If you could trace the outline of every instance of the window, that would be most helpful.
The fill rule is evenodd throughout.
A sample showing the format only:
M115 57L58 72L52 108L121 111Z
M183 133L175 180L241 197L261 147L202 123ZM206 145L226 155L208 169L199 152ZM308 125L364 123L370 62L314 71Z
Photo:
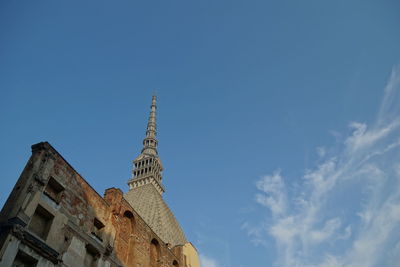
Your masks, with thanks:
M47 196L52 200L58 204L61 200L61 195L63 190L64 192L64 187L52 177L51 176L46 186L44 193Z
M102 235L102 231L105 226L101 221L96 218L94 218L94 225L92 233L99 241L103 242Z
M150 247L150 266L154 267L159 265L160 249L160 247L159 242L155 239L154 238L151 242Z
M121 221L120 228L120 236L124 241L129 242L131 235L134 231L135 221L133 214L129 211L125 211Z
M22 251L18 251L18 252L13 262L12 267L33 267L37 266L37 262L39 262L34 258Z
M84 267L95 267L96 265L97 260L99 256L99 253L92 245L88 244L87 246L86 244L86 254L84 260Z
M54 216L40 205L38 205L31 219L28 229L32 231L35 234L44 240L46 239L52 223Z

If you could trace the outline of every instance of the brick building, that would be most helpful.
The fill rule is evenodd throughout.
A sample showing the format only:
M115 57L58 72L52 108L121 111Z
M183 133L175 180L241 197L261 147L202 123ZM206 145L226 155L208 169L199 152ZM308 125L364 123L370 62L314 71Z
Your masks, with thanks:
M120 266L145 267L164 267L169 266L200 267L197 252L191 243L187 241L183 231L162 196L165 190L162 181L162 166L157 149L158 141L156 137L156 97L153 96L150 115L141 153L133 162L132 179L128 180L129 190L125 195L119 188L108 188L102 198L49 143L44 142L32 145L32 154L0 213L0 267L19 266L27 266L114 267Z

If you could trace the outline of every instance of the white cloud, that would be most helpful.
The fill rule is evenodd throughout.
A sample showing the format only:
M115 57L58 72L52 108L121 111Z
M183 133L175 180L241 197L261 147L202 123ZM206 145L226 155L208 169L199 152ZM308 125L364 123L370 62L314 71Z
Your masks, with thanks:
M387 84L384 90L384 97L378 115L377 121L378 125L384 124L388 120L393 120L394 118L398 118L399 113L398 108L398 101L400 93L399 91L400 83L400 66L393 68L391 75Z
M266 245L266 243L263 237L264 237L264 228L259 226L252 226L247 222L246 222L242 224L241 229L246 231L249 237L251 237L251 241L254 245L258 246L259 245Z
M282 178L279 171L276 171L273 175L269 176L269 175L262 177L256 184L257 188L263 193L256 194L256 201L260 204L265 206L269 208L274 216L278 216L284 213L286 209L286 193L284 192L285 186Z
M315 229L310 231L310 241L314 243L319 243L325 241L330 238L332 238L332 236L335 232L341 225L341 221L339 218L335 218L329 220L325 222L325 224L323 228L319 230L315 230Z
M319 198L323 194L330 190L334 186L339 173L337 173L336 166L336 158L331 158L318 166L318 168L312 171L308 170L304 176L304 178L313 188L313 192L314 198Z
M316 151L319 157L323 158L326 154L326 148L324 147L318 147L317 146Z
M331 255L327 255L324 260L320 265L320 267L338 267L342 266L339 260L335 257Z
M209 257L203 254L200 254L200 261L201 267L217 267L220 265L218 265L216 260Z
M331 151L340 151L334 157L326 158L326 147L317 148L318 155L325 160L315 168L305 171L301 185L293 187L289 191L280 171L262 177L256 184L259 191L255 197L256 201L271 212L272 216L253 227L242 227L251 236L262 242L269 242L271 247L271 238L275 241L277 253L276 266L307 266L330 267L348 266L352 267L389 266L397 259L400 245L400 202L400 131L400 69L394 69L384 91L383 101L375 122L370 125L359 122L350 122L351 134L347 137L342 138L344 147Z
M375 143L389 134L399 126L399 120L396 120L384 127L370 130L371 131L367 131L367 125L364 123L354 122L350 123L349 127L354 129L353 133L345 142L349 149L353 152L363 148L367 148Z
M278 220L277 223L269 228L269 233L273 236L274 236L277 241L282 244L289 244L293 242L293 238L298 234L298 230L295 223L295 218L293 217L286 217L286 218Z
M338 236L338 239L347 239L351 236L352 232L352 229L350 225L346 227L343 234Z

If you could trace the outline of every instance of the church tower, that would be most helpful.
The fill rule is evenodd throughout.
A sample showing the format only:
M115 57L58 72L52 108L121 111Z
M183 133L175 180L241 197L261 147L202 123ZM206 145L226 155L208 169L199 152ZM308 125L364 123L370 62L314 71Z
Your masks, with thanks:
M143 185L152 184L160 194L164 193L165 189L162 183L162 173L163 169L159 156L158 158L157 144L158 146L157 136L156 113L157 108L156 101L156 96L154 95L152 99L151 109L147 125L146 135L143 141L143 148L140 155L133 161L132 179L129 180L128 183L130 190L134 189Z
M167 244L172 247L179 245L185 245L187 241L183 231L175 217L164 200L162 196L165 191L164 185L162 183L162 175L163 167L160 159L158 155L158 148L156 114L157 109L156 96L152 96L152 100L150 113L147 125L146 134L143 143L143 147L139 156L133 160L133 166L132 177L128 180L129 190L124 196L130 204L140 215L158 236Z

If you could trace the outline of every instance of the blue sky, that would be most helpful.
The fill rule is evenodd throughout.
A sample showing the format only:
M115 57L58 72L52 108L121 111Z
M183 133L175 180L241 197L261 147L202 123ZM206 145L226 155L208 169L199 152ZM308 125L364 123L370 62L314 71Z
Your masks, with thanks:
M0 2L0 174L0 203L3 204L30 155L30 144L48 140L101 194L108 187L126 189L131 170L131 162L140 152L153 89L157 90L158 108L159 152L164 165L165 198L191 240L199 250L204 267L321 266L393 266L400 261L400 164L399 160L400 98L400 1L312 1L173 1L7 1Z

